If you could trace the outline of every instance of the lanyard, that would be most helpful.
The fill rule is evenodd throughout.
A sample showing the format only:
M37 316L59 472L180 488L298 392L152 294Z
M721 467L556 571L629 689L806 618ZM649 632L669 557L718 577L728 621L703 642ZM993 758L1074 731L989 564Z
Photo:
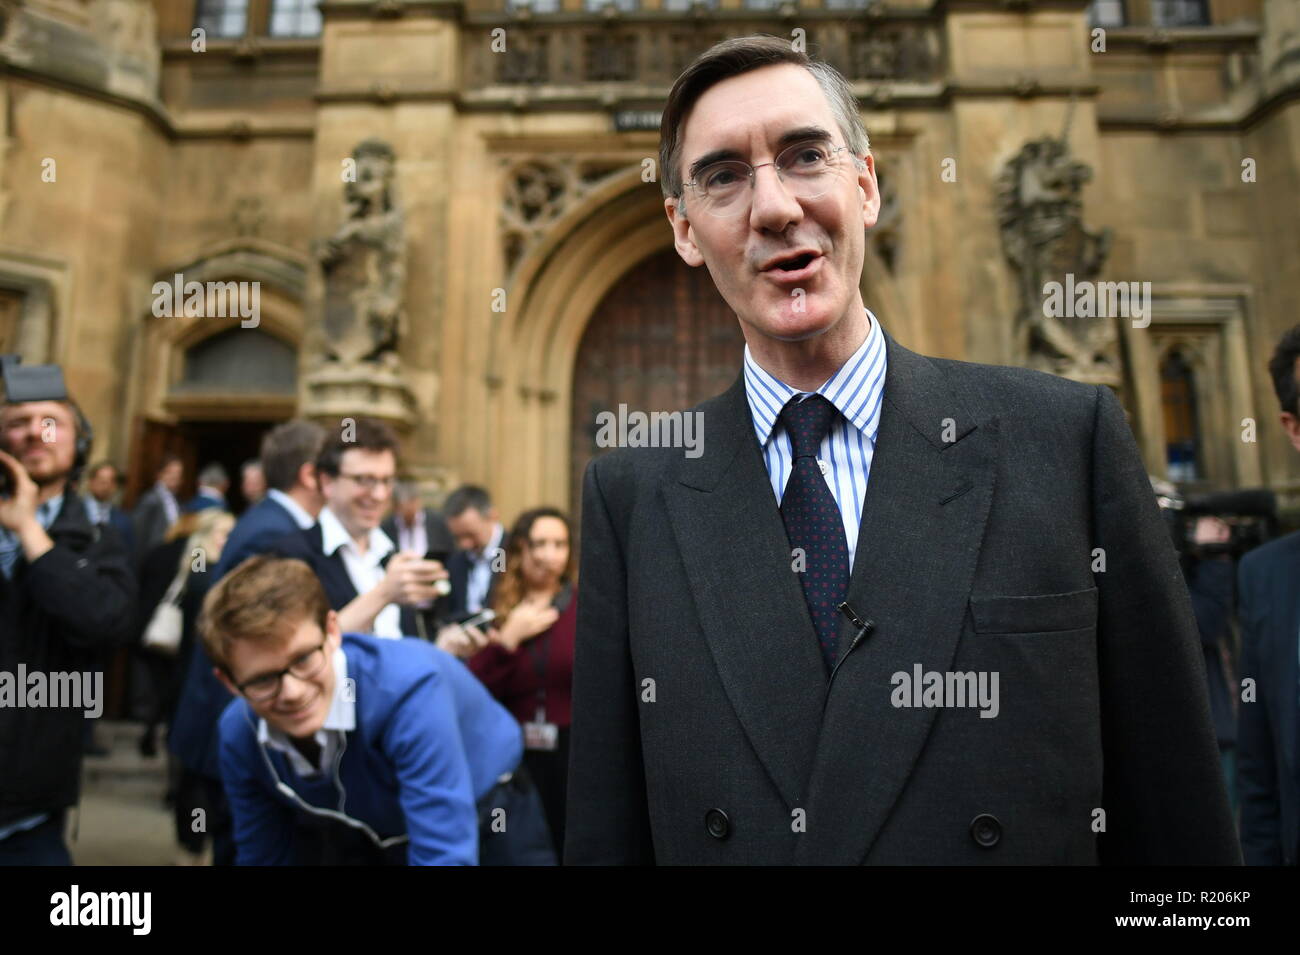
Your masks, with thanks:
M554 624L541 634L529 641L528 650L538 681L536 722L540 723L545 722L546 682L545 678L550 650L549 639L556 624ZM550 604L562 612L567 608L571 593L571 584L565 583Z

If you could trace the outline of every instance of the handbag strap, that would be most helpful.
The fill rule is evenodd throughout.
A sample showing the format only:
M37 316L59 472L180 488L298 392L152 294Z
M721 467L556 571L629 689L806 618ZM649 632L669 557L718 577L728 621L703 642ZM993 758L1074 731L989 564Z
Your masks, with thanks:
M159 604L178 604L187 583L190 570L189 566L187 565L182 567L168 588Z

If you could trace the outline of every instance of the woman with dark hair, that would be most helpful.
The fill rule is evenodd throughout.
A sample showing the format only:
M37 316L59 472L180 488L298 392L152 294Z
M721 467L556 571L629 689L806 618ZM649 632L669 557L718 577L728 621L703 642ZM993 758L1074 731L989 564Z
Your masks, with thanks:
M557 509L545 507L527 511L518 518L509 536L504 575L496 589L493 608L498 616L489 634L490 644L470 659L468 665L483 684L523 724L525 740L525 765L539 792L559 859L563 849L573 659L576 624L576 566L568 519Z

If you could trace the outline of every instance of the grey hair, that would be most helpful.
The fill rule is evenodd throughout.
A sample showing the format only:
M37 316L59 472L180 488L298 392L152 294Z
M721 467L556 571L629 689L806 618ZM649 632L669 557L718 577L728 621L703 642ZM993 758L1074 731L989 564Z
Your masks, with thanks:
M202 485L213 486L230 483L228 473L222 464L216 462L212 462L202 468L198 475L197 482Z
M418 499L422 496L419 487L413 481L400 481L394 486L393 495L395 503L401 503Z

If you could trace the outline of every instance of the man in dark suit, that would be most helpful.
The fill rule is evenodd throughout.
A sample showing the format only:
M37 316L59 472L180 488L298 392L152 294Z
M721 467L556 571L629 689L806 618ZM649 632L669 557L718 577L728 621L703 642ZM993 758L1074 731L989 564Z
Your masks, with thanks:
M851 87L777 38L747 37L715 46L677 80L663 114L659 170L678 252L690 266L706 265L747 338L743 373L726 393L699 406L704 438L681 447L622 448L594 460L585 474L566 859L576 863L1067 864L1237 863L1240 859L1209 717L1203 665L1187 593L1122 408L1109 390L1023 370L928 358L902 348L864 307L860 291L865 235L880 210L874 167Z
M314 422L298 419L277 426L264 437L261 446L260 468L267 482L268 492L240 518L226 543L218 569L218 580L245 559L267 553L274 542L296 530L305 530L315 523L323 503L315 468L315 461L325 438L325 430Z
M1300 535L1299 531L1277 539L1246 554L1238 569L1239 616L1242 641L1241 673L1242 683L1237 745L1239 801L1241 805L1241 843L1247 865L1296 865L1300 857L1300 714L1300 576ZM1281 339L1268 365L1282 410L1280 418L1292 445L1300 452L1300 328L1298 324Z
M314 568L345 631L370 633L391 639L411 635L433 639L434 631L418 605L435 599L435 582L448 577L444 566L420 553L400 551L379 526L396 479L398 442L389 426L374 419L358 418L336 436L327 437L315 464L324 504L315 526L283 537L272 546L278 556L302 559Z
M412 482L402 481L397 484L393 493L394 507L392 513L381 523L381 528L399 549L423 554L431 559L445 561L455 551L455 544L446 522L437 510L424 506L419 487Z
M111 462L101 461L88 470L86 481L87 495L84 499L88 516L92 523L99 525L109 524L118 534L129 557L134 553L134 533L130 515L113 502L121 484L121 478L118 469Z
M444 502L444 513L448 527L459 549L452 556L447 566L452 587L451 598L453 614L476 612L491 605L497 583L505 568L505 556L508 538L487 490L475 485L465 485L454 490Z
M326 434L320 425L306 420L295 420L277 426L264 436L260 454L269 489L266 495L237 521L224 546L212 580L219 580L245 560L268 552L275 541L313 525L323 503L316 478L315 461ZM218 719L232 698L214 675L212 663L199 642L192 652L168 741L169 748L186 768L204 778L209 812L208 830L213 836L214 864L234 864L234 848L229 815L220 780L218 757Z
M142 561L145 555L163 540L168 529L180 514L180 507L176 496L179 492L183 477L182 462L178 455L166 453L157 469L155 484L140 497L135 506L132 517L137 561Z
M201 469L197 478L198 485L195 496L184 506L183 510L188 513L213 508L228 509L226 497L230 482L228 474L220 462L211 462Z

